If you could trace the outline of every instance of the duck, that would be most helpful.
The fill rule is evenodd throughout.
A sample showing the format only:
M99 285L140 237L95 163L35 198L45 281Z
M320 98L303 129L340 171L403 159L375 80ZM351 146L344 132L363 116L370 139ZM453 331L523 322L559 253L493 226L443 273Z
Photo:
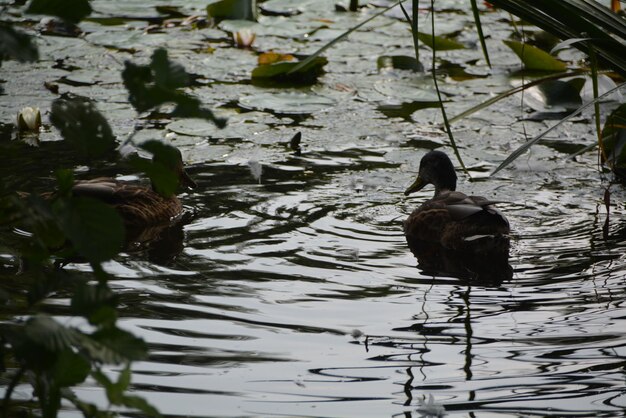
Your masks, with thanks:
M481 196L470 196L456 190L457 178L453 164L447 154L438 150L433 150L426 153L421 159L417 179L403 192L407 196L422 189L431 183L435 189L434 196L422 204L410 214L403 223L404 234L410 246L429 244L436 244L450 250L474 253L498 251L508 253L510 225L506 217L492 205L503 202L493 201Z
M71 194L76 197L85 197L97 199L113 207L121 217L127 230L139 230L155 226L166 225L179 218L183 213L183 205L175 194L169 196L159 193L153 182L149 186L123 181L107 177L100 177L92 179L76 181L71 190ZM197 187L196 183L184 169L181 152L174 147L176 154L173 163L162 162L166 167L170 166L176 175L180 185L193 189Z

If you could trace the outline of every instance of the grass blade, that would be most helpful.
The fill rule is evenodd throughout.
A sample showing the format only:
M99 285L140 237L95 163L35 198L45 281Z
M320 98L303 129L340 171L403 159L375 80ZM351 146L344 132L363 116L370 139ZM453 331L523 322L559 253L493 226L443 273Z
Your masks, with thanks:
M305 67L310 64L313 60L326 50L347 37L353 32L371 21L377 17L385 13L394 7L402 3L407 0L398 0L398 1L379 12L374 14L370 17L362 22L351 28L319 49L314 53L301 62L290 70L287 74L290 74L299 70Z
M599 96L595 99L581 106L569 115L541 133L525 143L508 156L491 174L492 176L510 164L515 160L533 145L543 138L546 135L561 125L579 114L585 109L613 93L626 85L626 83L622 83L614 88Z

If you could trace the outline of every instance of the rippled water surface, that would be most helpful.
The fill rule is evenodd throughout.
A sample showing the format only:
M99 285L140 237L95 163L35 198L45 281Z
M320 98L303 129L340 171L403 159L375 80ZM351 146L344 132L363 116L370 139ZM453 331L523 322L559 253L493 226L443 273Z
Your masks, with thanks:
M407 117L383 114L378 106L407 99L398 96L416 77L404 71L381 73L376 70L376 57L388 50L411 55L411 41L401 20L384 18L328 52L330 67L317 85L299 90L335 100L334 107L302 117L234 109L233 99L282 89L254 87L246 82L256 59L253 51L233 49L222 29L144 33L141 19L107 29L94 22L85 22L91 41L43 38L42 60L22 76L24 65L8 62L3 68L6 94L0 97L0 110L4 116L35 100L43 110L54 97L20 94L20 90L48 78L74 75L50 68L56 58L81 64L95 85L62 84L62 90L94 97L121 137L136 123L118 76L123 59L143 60L165 39L173 57L206 80L192 92L230 118L229 128L219 132L203 124L166 127L144 121L140 139L169 137L182 151L199 188L180 197L191 213L189 221L149 248L130 249L105 266L116 278L110 285L121 295L121 325L148 341L150 358L133 364L133 391L145 397L166 416L316 416L341 417L420 416L420 403L431 396L451 417L584 416L622 417L626 408L626 308L623 302L626 289L624 189L613 184L608 231L602 233L607 215L602 199L608 182L598 171L593 151L569 162L570 145L581 147L593 142L591 116L580 117L496 176L485 176L515 148L551 123L526 121L518 97L459 122L455 132L474 181L459 171L459 190L499 200L514 229L509 260L513 277L494 273L476 281L417 262L403 238L401 221L433 191L429 188L407 199L402 192L416 174L419 160L427 149L447 147L447 137L432 124L440 119L437 109L420 110ZM301 6L305 12L290 28L261 17L266 33L257 28L259 50L289 48L308 53L368 15L335 15L332 2L320 2L325 9ZM508 87L517 59L493 38L490 47L502 56L489 77L458 81L445 77L452 115ZM2 172L8 183L25 189L43 187L56 163L44 152L14 153ZM318 21L304 15L337 20L331 32L301 45L276 29L299 32ZM121 43L131 33L140 47L132 56L125 50L111 50L103 57L97 33ZM452 62L488 74L486 66L471 67L480 56L479 48L443 55ZM81 398L106 405L102 391L89 384L76 389ZM47 303L61 321L67 320L62 308L67 301L59 295ZM302 132L303 154L295 155L287 145L295 132ZM487 14L495 33L511 29L500 21L504 14ZM454 12L459 2L450 1L445 12L459 17L461 29L472 17ZM101 176L102 171L77 167L77 177ZM205 56L191 50L208 42L216 51ZM93 1L100 14L112 13L108 2ZM85 53L100 65L97 73L83 61ZM66 269L89 272L84 264L70 264ZM466 28L460 39L476 39L472 29ZM478 268L489 266L493 259L476 260ZM141 14L127 4L124 15ZM189 15L202 9L187 4ZM43 140L59 139L51 130ZM27 386L16 395L30 397ZM446 260L449 271L457 260Z

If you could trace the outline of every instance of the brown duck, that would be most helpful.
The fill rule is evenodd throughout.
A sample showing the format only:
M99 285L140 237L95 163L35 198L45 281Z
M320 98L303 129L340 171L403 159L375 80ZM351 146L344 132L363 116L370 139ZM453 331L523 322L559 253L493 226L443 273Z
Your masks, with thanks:
M508 234L510 230L509 222L502 213L492 206L495 202L479 196L469 196L456 190L457 177L453 166L447 155L440 151L430 151L421 159L418 176L414 183L405 190L405 195L418 191L428 184L434 185L435 191L433 198L425 202L412 212L404 222L404 232L410 246L427 243L440 244L446 249L475 252L492 251L496 250L508 252L509 244Z
M176 195L164 196L156 191L154 185L147 187L142 185L120 181L112 178L96 178L91 180L77 181L72 188L73 196L95 198L114 207L120 215L128 229L140 229L168 223L180 216L183 211L183 207ZM181 153L177 150L177 158L172 168L179 178L179 184L191 188L195 188L196 184L184 170Z

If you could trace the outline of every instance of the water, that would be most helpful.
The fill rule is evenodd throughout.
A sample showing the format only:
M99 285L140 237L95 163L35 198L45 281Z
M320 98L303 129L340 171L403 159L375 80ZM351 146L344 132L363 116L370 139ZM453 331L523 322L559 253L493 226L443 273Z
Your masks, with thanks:
M411 41L398 21L385 19L351 38L355 49L343 44L329 51L329 71L311 91L337 101L336 107L304 117L238 111L231 102L241 97L284 89L251 87L246 81L256 59L253 52L236 50L211 32L212 55L194 53L206 32L168 28L170 54L209 83L192 91L231 119L224 132L193 121L188 134L144 121L138 139L159 138L174 130L173 143L180 147L199 188L181 196L191 215L187 225L169 232L166 242L130 249L105 266L115 277L111 284L121 297L120 325L149 342L150 358L133 364L133 392L146 398L166 416L373 416L420 416L420 402L430 396L453 417L589 416L622 417L626 408L625 374L626 346L626 310L623 304L626 237L622 186L611 185L612 201L607 234L602 233L607 214L601 200L609 181L598 172L593 151L573 162L564 160L571 148L594 142L589 114L567 126L495 177L485 177L513 149L551 123L525 121L518 99L510 99L459 123L455 131L474 182L460 172L459 190L506 202L498 205L512 223L511 277L480 281L464 280L441 271L433 276L411 254L402 235L402 219L433 192L430 189L406 199L401 192L412 181L424 150L448 144L443 134L431 124L440 120L438 109L425 109L400 117L386 116L376 110L381 103L393 102L416 77L405 72L377 73L375 56L384 50L411 55ZM42 45L42 62L25 69L24 64L4 63L6 96L0 97L0 110L7 120L19 107L36 101L43 110L52 98L42 93L20 94L37 80L56 77L49 69L58 57L85 67L96 83L90 86L61 85L61 89L94 97L120 137L137 122L118 78L123 59L145 59L164 34L143 35L141 18L122 27L84 23L95 32L90 41L49 38ZM13 150L1 173L11 187L31 190L51 185L50 173L59 161L49 157L57 132L43 133L40 151ZM508 89L508 72L516 66L515 57L490 40L499 62L488 79L444 82L452 115L487 97L474 97L475 91L490 92ZM333 14L331 1L323 13L306 5L292 27L266 23L257 40L260 49L277 48L315 50L325 39L302 44L285 34L313 25L312 12L335 19L338 27L349 27L364 17ZM126 50L103 53L96 35L116 41L132 33L143 48L131 56ZM106 407L104 395L92 381L76 389L80 397ZM66 323L64 295L52 295L45 307ZM450 52L447 58L468 68L481 51ZM76 169L78 178L117 173L106 166ZM297 156L285 145L297 131L302 132L303 155ZM510 30L494 13L485 15L494 31ZM14 291L20 285L15 276L7 275L4 287ZM21 385L14 396L29 399L31 388ZM89 274L87 266L73 263L65 268ZM123 14L132 15L138 11L127 3ZM108 371L113 378L120 370L112 366ZM103 5L100 13L115 13ZM63 416L78 415L68 408ZM96 63L85 63L85 54Z

